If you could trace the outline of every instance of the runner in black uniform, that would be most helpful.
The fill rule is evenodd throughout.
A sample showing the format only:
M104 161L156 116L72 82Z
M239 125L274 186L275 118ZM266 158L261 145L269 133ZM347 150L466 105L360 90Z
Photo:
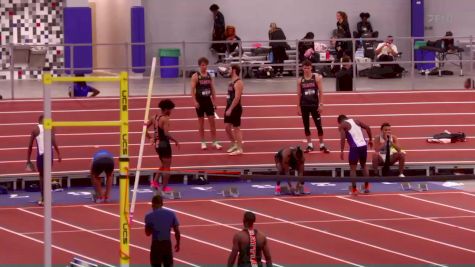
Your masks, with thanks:
M303 60L303 77L298 80L297 90L298 98L298 112L302 117L306 137L308 145L305 152L309 152L314 150L311 137L309 117L311 114L318 131L318 135L320 143L320 151L326 153L330 152L323 143L323 131L320 114L322 111L323 105L322 98L323 94L322 79L321 75L312 73L312 63L308 60Z
M239 155L243 153L242 142L242 134L240 129L241 121L241 116L243 111L241 103L241 98L244 86L242 81L239 77L240 71L240 67L237 65L231 65L231 82L228 87L227 103L226 107L224 120L226 132L231 143L231 147L226 151L232 155Z
M207 148L205 140L204 125L204 116L206 113L210 127L211 136L213 141L212 145L217 149L221 149L223 147L216 141L216 129L214 116L216 99L215 89L213 80L206 70L209 63L208 58L203 57L198 60L198 64L200 68L200 71L194 74L191 79L191 83L192 95L198 118L199 126L199 131L201 143L201 149L205 150Z
M154 118L149 120L147 124L147 130L146 135L148 139L152 139L148 131L148 130L152 125L154 129L154 135L152 143L153 144L161 162L161 166L151 182L151 186L158 190L160 186L158 182L158 176L162 174L163 181L162 190L164 193L172 190L168 187L167 187L170 175L169 171L171 166L172 156L172 152L170 142L170 140L174 142L179 149L179 144L177 140L172 137L169 133L170 125L169 118L172 110L174 109L175 105L171 100L167 99L160 101L158 106L161 110L161 116L155 115Z
M278 174L283 175L290 175L290 169L297 171L299 176L303 176L305 159L304 154L300 147L299 146L295 147L283 148L276 153L274 158ZM302 179L296 186L295 190L290 190L297 194L306 194L310 193L304 188L304 182ZM275 189L275 195L280 195L281 193L280 180L278 180ZM292 189L292 185L290 181L288 181L289 188Z
M256 218L254 213L247 211L244 215L243 221L244 229L234 235L233 242L233 247L228 259L227 267L233 267L237 256L238 258L238 267L259 267L263 266L262 261L262 254L264 254L267 267L273 267L270 251L268 245L266 236L260 232L253 228Z

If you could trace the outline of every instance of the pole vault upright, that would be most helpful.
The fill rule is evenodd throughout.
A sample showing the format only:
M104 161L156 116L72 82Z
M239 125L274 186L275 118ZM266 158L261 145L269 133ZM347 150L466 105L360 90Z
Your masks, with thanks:
M47 267L52 267L52 225L51 221L52 217L51 194L51 164L52 160L51 141L51 132L53 127L81 127L104 126L111 126L120 127L120 153L119 157L120 215L120 263L122 267L129 266L130 262L129 246L130 240L129 209L129 152L128 145L129 141L128 112L128 76L127 72L121 72L119 76L113 77L54 77L47 71L43 76L44 106L44 188L44 265ZM120 121L53 121L51 114L51 91L46 87L54 82L120 82Z

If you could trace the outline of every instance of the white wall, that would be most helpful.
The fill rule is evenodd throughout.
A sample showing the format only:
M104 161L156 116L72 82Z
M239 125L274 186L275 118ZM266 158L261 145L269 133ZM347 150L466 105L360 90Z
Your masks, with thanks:
M426 27L425 36L441 36L445 35L445 32L451 30L455 36L467 36L471 35L475 36L475 0L425 0L425 25Z
M94 2L95 6L95 25L93 25L95 33L95 41L97 44L106 43L130 43L130 11L132 6L141 6L142 2L141 0L91 0L88 2ZM114 67L125 67L130 56L126 56L125 52L126 52L124 45L118 45L114 46L98 46L95 51L95 67L99 69ZM113 70L112 72L117 72L117 70ZM128 64L130 65L130 59Z
M336 26L335 12L341 9L349 14L350 27L352 31L356 28L356 24L359 20L359 13L363 11L370 12L372 25L383 37L389 34L396 36L410 36L410 0L392 0L390 4L386 4L383 0L249 0L201 0L197 1L187 0L143 0L146 12L147 42L184 41L209 41L211 37L211 32L213 20L209 7L212 3L217 3L225 17L226 23L237 26L237 34L244 40L267 40L268 27L270 22L276 22L285 32L289 40L301 39L309 31L314 31L316 38L329 38L331 32ZM195 46L187 49L187 53L193 56L188 64L194 64L196 59L204 54L209 56L208 45ZM156 52L157 46L148 50L148 60ZM399 44L401 50L408 52L410 44ZM180 47L175 45L167 46Z

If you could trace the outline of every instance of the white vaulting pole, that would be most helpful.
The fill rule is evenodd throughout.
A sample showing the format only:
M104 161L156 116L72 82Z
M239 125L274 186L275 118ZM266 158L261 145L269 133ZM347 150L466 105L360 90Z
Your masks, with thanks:
M44 207L44 267L52 267L52 209L51 176L52 154L52 139L51 134L52 130L51 119L51 91L45 86L45 82L43 82L44 108L43 114L44 118L43 124L44 128L44 159L43 166L44 170L43 192L44 197L43 201Z
M148 89L146 105L145 110L144 123L142 129L141 139L139 152L136 171L133 191L130 212L130 216L129 220L132 224L135 207L137 192L139 183L141 166L142 162L143 153L147 128L147 124L149 116L150 107L153 85L154 85L154 81L156 62L156 57L153 57L152 63Z

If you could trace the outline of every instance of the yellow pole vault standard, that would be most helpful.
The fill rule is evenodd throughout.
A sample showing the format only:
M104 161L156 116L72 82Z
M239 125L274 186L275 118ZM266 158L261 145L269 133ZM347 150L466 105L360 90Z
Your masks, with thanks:
M129 105L128 104L128 72L121 72L119 77L54 77L49 73L44 73L43 78L43 88L54 82L69 82L82 81L89 82L93 81L98 82L120 82L120 121L53 121L51 117L51 99L49 91L45 89L44 106L44 112L45 140L48 141L51 137L51 131L53 127L72 127L111 126L120 127L120 152L119 159L120 181L120 262L121 266L125 267L130 265L130 256L129 252L130 238L129 211L129 158L128 139L129 135L128 114ZM51 190L45 190L45 254L45 265L49 267L52 261L51 248ZM45 165L45 188L50 188L51 180L51 150L46 149L44 165ZM50 142L45 142L45 146L50 146Z
M120 262L121 266L128 266L130 261L129 247L130 239L129 210L129 166L128 133L128 75L126 72L122 72L120 76L120 118L121 125L120 126L120 133L121 137L120 144L120 153L119 162L120 174L119 178L120 194Z

